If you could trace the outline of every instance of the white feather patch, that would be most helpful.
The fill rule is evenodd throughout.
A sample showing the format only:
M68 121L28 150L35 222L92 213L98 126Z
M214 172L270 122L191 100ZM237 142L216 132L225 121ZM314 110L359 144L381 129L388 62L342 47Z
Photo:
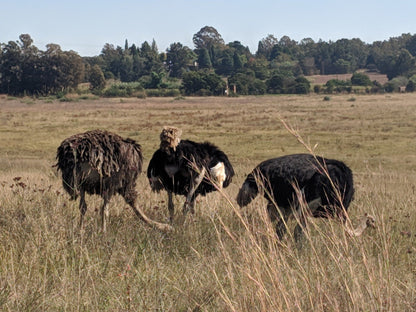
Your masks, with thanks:
M212 177L218 184L221 189L226 178L224 162L219 162L218 164L211 168L210 169L210 173Z

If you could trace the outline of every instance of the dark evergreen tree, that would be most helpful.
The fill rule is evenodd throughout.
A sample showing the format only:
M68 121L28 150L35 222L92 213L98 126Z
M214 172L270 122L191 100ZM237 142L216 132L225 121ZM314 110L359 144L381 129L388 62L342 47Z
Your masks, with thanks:
M180 43L174 43L167 49L166 58L166 63L168 68L169 76L174 77L181 78L184 73L189 70L190 66L192 66L194 61L196 58L196 54L188 47L184 46Z
M197 59L198 67L202 69L208 69L212 68L212 64L211 59L209 55L208 50L205 48L201 48L203 49L196 50L198 57Z

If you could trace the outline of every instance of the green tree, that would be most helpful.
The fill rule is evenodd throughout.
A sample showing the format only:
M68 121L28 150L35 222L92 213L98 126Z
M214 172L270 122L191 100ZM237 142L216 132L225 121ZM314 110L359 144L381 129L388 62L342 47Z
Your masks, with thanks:
M197 52L198 57L197 59L198 67L202 69L208 69L212 68L212 64L211 59L209 55L208 51L206 48L202 48L202 49L197 50L196 54Z
M23 33L20 37L20 42L10 42L2 46L0 60L0 92L17 95L26 94L41 94L43 95L76 88L81 81L82 83L84 76L84 64L82 59L75 51L62 51L59 45L53 44L47 44L47 51L39 51L36 47L32 45L33 41L29 35Z
M244 55L239 55L236 51L233 55L234 70L236 71L240 70L244 67L244 63L245 63L243 60Z
M159 73L163 71L163 64L159 56L157 46L154 40L153 40L151 45L146 41L143 43L140 49L140 55L144 60L144 66L143 70L142 75L149 75L153 72L155 72Z
M267 83L267 92L273 94L280 94L285 92L285 76L281 74L276 74L271 77L271 78L267 80L266 85Z
M193 36L193 42L195 46L196 49L205 49L209 50L212 47L217 45L222 46L224 45L224 41L219 33L214 27L210 26L206 26L202 28Z
M23 58L21 48L18 43L13 41L9 41L8 43L3 45L1 50L0 65L0 92L10 94L18 94L22 92L21 86L22 74L23 76L22 68L22 64Z
M199 73L201 72L193 71L192 72L188 72L183 75L182 84L182 89L186 95L192 95L197 93L197 92L205 87L205 84L202 75Z
M59 45L49 44L48 43L45 55L46 74L50 79L49 89L54 93L77 88L78 84L82 82L84 75L84 64L82 59L75 51L62 51Z
M250 70L243 72L239 72L235 74L228 78L228 85L236 88L237 94L246 95L261 95L266 93L267 88L265 83L261 80L256 78L254 72Z
M415 34L407 41L405 47L412 55L414 58L416 55L416 34Z
M184 46L180 43L173 43L167 50L166 63L168 67L169 75L173 77L181 78L183 74L188 70L190 66L196 58L196 54L188 47Z
M270 57L273 47L278 44L278 39L272 35L270 34L265 38L261 39L258 44L258 48L256 53L256 57L260 58L264 58L268 60L270 59Z
M338 58L332 65L332 72L338 74L344 74L348 73L352 70L352 66L350 62L341 58Z
M248 47L242 45L240 41L234 41L229 43L228 42L227 46L232 49L235 53L241 57L243 57L246 61L253 56L250 51Z
M234 70L234 54L232 49L229 48L223 51L221 60L220 64L216 66L216 72L220 75L227 75L231 74Z
M104 75L100 67L101 66L95 65L93 66L92 66L90 71L89 73L89 77L90 89L93 90L100 90L104 89L106 83Z
M273 46L269 56L269 60L279 59L277 60L281 62L284 61L290 61L295 60L298 58L300 49L296 41L295 41L291 39L287 36L283 36L278 42L278 43Z
M246 63L245 67L253 72L254 72L256 78L260 79L261 80L266 80L270 75L269 63L266 59L262 58L252 58Z
M134 78L135 76L133 70L133 58L130 54L125 54L120 57L119 66L118 70L120 79L123 82L130 82L135 80ZM124 50L127 51L129 50Z
M395 76L403 75L407 75L410 72L415 69L415 59L410 52L406 49L401 49L395 63Z

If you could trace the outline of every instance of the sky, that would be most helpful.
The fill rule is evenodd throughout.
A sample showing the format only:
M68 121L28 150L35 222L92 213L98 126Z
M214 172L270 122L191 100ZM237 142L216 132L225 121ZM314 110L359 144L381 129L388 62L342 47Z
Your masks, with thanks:
M58 44L65 51L73 50L82 56L94 56L99 54L106 43L124 47L125 41L140 47L144 41L155 41L160 52L166 51L172 43L178 42L193 49L192 37L204 26L212 26L217 30L226 43L239 41L253 53L257 51L258 42L270 34L280 39L283 35L297 41L307 38L325 41L358 38L367 43L386 40L404 33L416 34L416 0L347 0L343 1L333 0L229 0L225 1L213 0L135 0L102 1L75 0L69 1L61 0L0 0L0 43L19 40L20 34L29 34L34 41L34 45L41 50L46 50L46 45L50 43Z

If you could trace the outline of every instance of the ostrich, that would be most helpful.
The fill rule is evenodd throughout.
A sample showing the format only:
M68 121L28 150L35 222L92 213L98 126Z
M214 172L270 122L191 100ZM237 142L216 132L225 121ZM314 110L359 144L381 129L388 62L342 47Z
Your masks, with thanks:
M164 127L160 135L160 147L153 155L148 167L147 174L152 190L158 192L164 188L168 194L168 208L171 222L173 221L174 213L174 206L172 198L172 193L186 196L186 200L183 207L183 214L186 215L188 211L194 212L195 200L198 194L205 195L210 192L227 187L229 185L234 174L233 168L225 153L213 144L207 142L203 143L198 143L188 140L180 140L181 130L174 127Z
M171 231L171 226L153 221L146 216L136 204L137 194L135 190L136 180L142 169L143 160L141 146L132 139L124 139L118 135L110 132L99 130L95 130L74 135L64 140L57 149L57 169L62 172L63 187L74 200L80 195L80 228L82 225L84 216L87 209L84 193L100 195L104 201L100 211L102 231L106 232L106 219L108 219L108 203L113 195L120 194L131 207L137 216L147 224L155 227L163 231Z
M316 217L326 218L332 216L337 216L345 225L347 217L346 212L353 198L354 192L352 171L341 161L319 157L308 154L294 154L267 160L261 163L248 175L237 196L237 202L240 207L248 205L257 195L260 188L264 191L264 197L268 200L267 211L272 222L277 220L276 229L277 236L281 239L286 231L286 222L294 210L299 215L300 221L296 227L294 234L295 240L300 240L302 229L306 224L306 213ZM367 226L374 227L375 221L374 217L366 215L363 220L363 224L355 230L346 228L347 233L352 236L360 236ZM307 204L307 211L302 211L302 204Z

